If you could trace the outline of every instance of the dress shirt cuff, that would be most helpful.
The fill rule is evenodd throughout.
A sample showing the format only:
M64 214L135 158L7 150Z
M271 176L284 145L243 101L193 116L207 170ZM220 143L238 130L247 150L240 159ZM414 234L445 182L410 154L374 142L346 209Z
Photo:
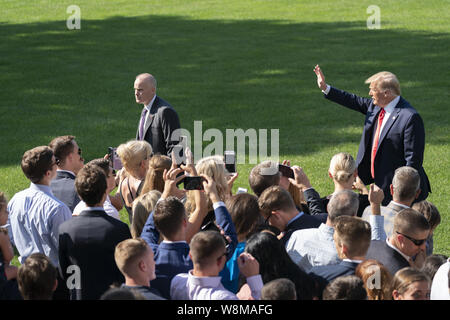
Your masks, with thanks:
M369 217L369 221L371 226L371 233L372 235L371 240L386 240L387 237L384 228L384 216L380 215L372 215L372 213Z
M326 95L328 95L329 92L331 87L329 87L331 86L327 84L327 88L324 90L321 91Z
M246 278L247 283L249 286L251 290L252 297L256 300L260 300L261 295L261 291L263 287L264 284L263 283L262 278L260 274L257 274L257 275L249 277Z
M219 202L213 203L213 208L214 210L221 206L226 207L224 202L220 201Z

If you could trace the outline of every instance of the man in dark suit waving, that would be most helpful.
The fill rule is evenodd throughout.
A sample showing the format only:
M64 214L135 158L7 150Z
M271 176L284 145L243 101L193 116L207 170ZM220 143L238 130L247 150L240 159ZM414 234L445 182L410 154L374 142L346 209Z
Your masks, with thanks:
M156 79L150 74L144 73L137 76L134 84L135 98L137 103L144 105L141 115L136 135L136 140L145 140L151 144L154 155L158 153L165 155L170 155L174 146L180 142L172 139L172 134L175 130L180 128L180 122L177 113L170 104L156 95Z
M431 190L428 178L422 166L425 146L425 133L422 119L418 113L405 99L400 96L400 87L397 77L389 72L380 72L367 79L366 83L370 84L369 94L372 98L363 98L327 85L320 67L316 65L314 72L316 73L318 86L323 92L326 98L365 115L365 123L357 157L358 173L362 181L367 185L373 182L383 190L385 197L382 205L386 205L392 200L389 189L395 170L402 166L409 166L418 170L421 182L420 186L421 192L417 201L425 200Z

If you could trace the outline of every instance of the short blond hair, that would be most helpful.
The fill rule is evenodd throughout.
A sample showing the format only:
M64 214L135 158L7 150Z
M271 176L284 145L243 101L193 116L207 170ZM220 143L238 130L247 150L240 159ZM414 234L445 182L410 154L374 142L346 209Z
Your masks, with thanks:
M350 154L345 152L341 152L333 156L330 162L329 172L334 180L338 182L343 183L347 182L352 176L357 168L356 162Z
M131 278L135 277L135 272L137 264L144 256L150 248L146 242L141 238L134 239L128 239L121 242L117 244L114 255L115 261L117 266L121 273Z
M119 156L124 167L131 175L136 176L140 165L143 160L150 158L152 151L152 147L148 142L144 140L140 141L136 140L131 140L124 144L119 145L117 149L117 153Z
M375 87L380 90L389 90L393 92L397 96L401 95L400 84L396 75L390 72L386 71L382 71L375 74L365 80L365 83L368 84L374 83Z

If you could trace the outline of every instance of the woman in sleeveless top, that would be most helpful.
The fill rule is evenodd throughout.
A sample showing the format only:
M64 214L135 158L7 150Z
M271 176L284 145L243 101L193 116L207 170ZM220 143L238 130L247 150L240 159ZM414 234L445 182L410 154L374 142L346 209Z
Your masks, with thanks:
M18 267L9 265L10 261L13 259L14 255L13 247L12 247L8 233L8 230L5 228L0 228L0 284L7 280L15 279L17 276ZM7 201L5 196L3 192L0 192L0 226L3 226L7 224L8 216L7 205Z
M126 210L129 216L129 222L132 223L132 206L133 202L139 195L143 186L146 174L149 167L149 161L152 153L152 149L149 143L145 141L139 141L133 140L121 145L117 148L117 153L119 156L123 165L123 168L126 172L126 176L119 184L119 194Z

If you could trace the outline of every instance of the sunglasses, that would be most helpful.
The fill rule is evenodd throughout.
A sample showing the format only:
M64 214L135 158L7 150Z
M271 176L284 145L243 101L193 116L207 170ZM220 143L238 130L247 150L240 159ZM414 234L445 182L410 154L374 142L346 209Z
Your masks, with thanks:
M78 155L82 156L81 155L82 153L82 149L80 147L78 150Z
M272 215L272 213L270 213L268 217L267 217L264 222L267 226L269 223L269 221Z
M415 244L417 246L421 246L427 239L418 240L410 237L404 234L397 231L396 232L396 233L401 235L405 237Z

